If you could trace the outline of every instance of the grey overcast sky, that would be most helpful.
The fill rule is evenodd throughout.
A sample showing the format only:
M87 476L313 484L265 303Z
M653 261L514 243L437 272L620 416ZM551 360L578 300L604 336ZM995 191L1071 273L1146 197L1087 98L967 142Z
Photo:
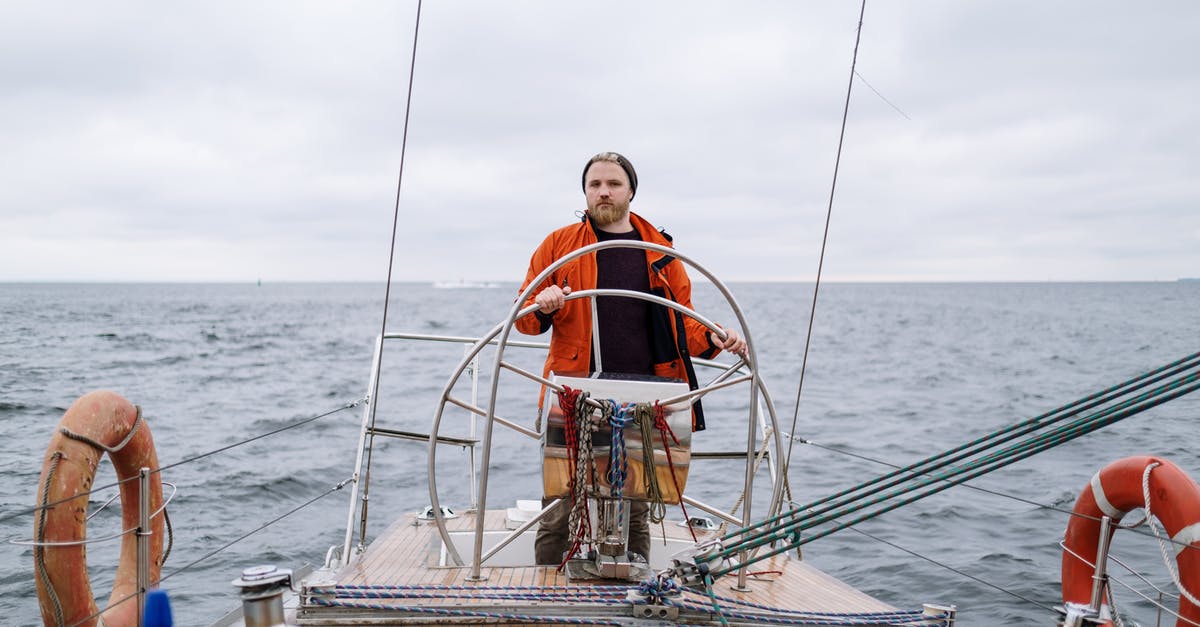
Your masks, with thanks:
M0 19L0 281L173 281L384 280L402 138L416 2L239 2L3 2ZM519 2L430 0L422 7L394 272L399 280L520 280L534 247L550 229L569 223L584 204L578 181L584 160L601 149L623 152L637 168L641 184L632 208L673 234L677 247L728 280L811 280L816 272L859 9L850 1ZM874 0L867 7L824 271L826 280L1166 280L1200 275L1200 4L1193 2Z

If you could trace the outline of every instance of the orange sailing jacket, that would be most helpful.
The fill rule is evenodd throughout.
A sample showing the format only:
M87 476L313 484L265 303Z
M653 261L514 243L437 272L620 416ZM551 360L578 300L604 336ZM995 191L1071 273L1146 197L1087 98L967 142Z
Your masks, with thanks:
M696 320L661 305L651 303L651 350L655 375L687 381L693 390L699 385L689 356L711 358L720 351L711 341L708 330ZM552 327L550 347L543 374L547 377L551 371L562 373L592 372L592 348L591 309L586 298L566 301L563 308L548 316L532 313L517 320L515 325L520 332L537 336ZM579 223L560 228L550 234L533 253L521 291L546 268L562 257L582 247L598 241L590 221L586 218ZM683 264L673 256L646 250L651 293L673 301L691 309L691 284ZM597 267L595 254L580 257L558 269L534 291L522 307L532 305L538 292L552 284L570 286L573 291L596 289ZM643 241L671 247L671 238L631 211L629 219ZM705 429L702 409L698 401L693 407L693 431Z

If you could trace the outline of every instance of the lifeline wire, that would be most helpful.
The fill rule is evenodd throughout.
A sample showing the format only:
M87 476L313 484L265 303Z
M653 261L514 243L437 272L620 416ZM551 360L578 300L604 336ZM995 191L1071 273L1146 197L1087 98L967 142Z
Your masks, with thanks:
M151 474L159 473L172 468L197 461L204 458L289 430L299 427L342 411L356 407L365 400L360 398L335 409L313 416L229 445L222 447L151 470ZM30 514L45 508L50 508L69 501L91 495L101 491L119 487L126 482L135 481L139 478L135 475L122 480L100 486L96 486L87 492L13 512L0 517L0 522L13 518Z
M815 314L823 267L823 263L827 244L833 204L847 123L848 111L856 69L857 57L862 31L866 0L862 0L856 34L856 38L843 111L842 119L825 223L806 336L790 432L795 433L801 396L814 323ZM790 460L794 446L794 440L790 440L788 451L781 468L790 468Z
M304 419L258 435L217 449L164 466L152 472L161 472L178 466L196 461L276 434L299 427L342 411L356 407L365 400L360 398L335 409Z
M949 565L882 538L856 528L851 527L850 530L873 540L884 544L969 579L1025 602L1039 607L1049 612L1053 612L1055 608L985 580Z
M244 534L216 549L160 578L159 583L164 581L175 575L185 571L223 551L252 535L309 506L321 499L343 488L352 479L346 479L322 493Z
M347 479L305 502L266 522L255 530L245 533L232 541L198 559L187 563L171 573L162 575L158 580L158 585L180 573L184 572L226 549L263 530L281 520L305 508L344 487L351 479ZM132 594L124 597L91 615L71 625L71 627L75 627L89 621L122 603L138 597L138 592L133 592ZM59 619L59 625L62 625L62 619ZM166 560L165 554L162 560Z

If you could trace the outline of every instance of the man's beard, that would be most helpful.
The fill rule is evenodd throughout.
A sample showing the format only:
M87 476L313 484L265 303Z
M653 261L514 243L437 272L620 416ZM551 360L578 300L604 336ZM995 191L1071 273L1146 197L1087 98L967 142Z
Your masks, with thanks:
M598 204L589 208L589 214L596 225L601 227L613 224L625 218L629 210L629 202L613 202L607 205Z

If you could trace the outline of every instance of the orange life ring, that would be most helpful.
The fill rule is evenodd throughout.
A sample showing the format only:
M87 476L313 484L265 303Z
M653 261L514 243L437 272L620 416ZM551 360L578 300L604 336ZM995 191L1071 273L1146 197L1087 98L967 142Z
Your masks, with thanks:
M85 541L88 499L100 458L107 450L121 484L122 529L138 528L139 485L136 478L141 468L159 469L150 429L141 419L140 410L114 392L98 391L81 396L65 413L47 448L39 483L37 512L34 520L35 558L35 576L40 608L45 625L97 625L99 618L87 572L85 544L47 545L42 543L70 543ZM137 539L134 533L122 536L121 556L108 608L102 616L105 627L137 627L137 601L118 602L137 592ZM151 519L149 582L153 584L159 580L163 556L164 516L160 514ZM150 506L152 513L161 509L163 500L161 480L157 472L150 475Z
M1149 473L1150 510L1176 544L1176 560L1182 585L1190 592L1200 592L1200 519L1200 486L1177 466L1167 460L1146 456L1135 456L1113 462L1098 472L1077 499L1065 536L1062 563L1062 591L1064 603L1088 605L1091 596L1093 568L1090 562L1094 561L1100 537L1100 517L1107 515L1116 522L1129 511L1147 506L1143 488L1143 477L1148 467L1157 464ZM1200 620L1200 608L1183 596L1180 601L1178 626L1191 625Z

